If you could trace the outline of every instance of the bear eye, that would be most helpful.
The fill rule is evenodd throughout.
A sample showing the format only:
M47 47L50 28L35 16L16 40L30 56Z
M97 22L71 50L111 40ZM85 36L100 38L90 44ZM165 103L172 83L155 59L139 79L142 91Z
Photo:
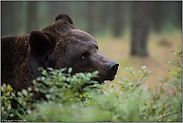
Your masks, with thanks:
M86 52L84 52L81 57L82 61L83 60L87 59L88 53Z
M82 60L86 59L86 56L84 54L81 58Z

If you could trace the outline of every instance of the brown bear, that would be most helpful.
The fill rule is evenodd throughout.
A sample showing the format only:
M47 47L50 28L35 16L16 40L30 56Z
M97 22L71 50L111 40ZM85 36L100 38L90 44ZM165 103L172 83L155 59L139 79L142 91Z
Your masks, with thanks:
M2 67L2 83L10 84L16 91L20 91L21 89L29 87L33 79L34 79L41 75L41 74L38 68L42 66L44 68L51 67L56 69L63 68L67 68L72 67L72 74L80 72L92 72L98 69L99 73L96 79L100 84L105 80L114 80L119 64L116 62L110 59L101 53L98 49L97 42L94 37L87 33L73 26L73 22L71 18L66 14L59 14L55 19L52 25L46 27L39 31L32 31L28 34L21 36L17 36L1 37L1 43Z

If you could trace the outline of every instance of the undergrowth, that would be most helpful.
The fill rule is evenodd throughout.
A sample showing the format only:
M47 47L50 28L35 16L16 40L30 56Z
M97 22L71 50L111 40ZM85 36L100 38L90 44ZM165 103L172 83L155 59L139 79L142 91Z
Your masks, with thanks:
M177 67L177 69L171 69L169 72L169 79L165 80L163 78L159 78L160 82L159 88L155 87L142 87L141 84L145 83L148 75L153 73L147 70L146 66L142 66L142 70L138 71L138 76L135 76L133 69L126 67L125 71L130 74L125 78L121 77L121 81L111 81L113 82L106 81L102 84L98 84L98 82L91 79L97 76L98 72L96 71L92 73L76 73L75 75L71 75L72 67L67 70L63 68L58 70L50 68L44 69L40 68L42 75L33 81L33 86L16 93L15 92L10 85L3 84L1 87L1 121L14 121L37 122L71 122L75 121L82 122L131 122L165 122L169 121L174 122L182 122L182 65L181 61L169 62L167 63ZM175 55L182 58L182 51L178 52L173 51ZM164 88L168 86L168 90ZM89 86L83 86L87 84ZM16 105L14 105L16 101Z

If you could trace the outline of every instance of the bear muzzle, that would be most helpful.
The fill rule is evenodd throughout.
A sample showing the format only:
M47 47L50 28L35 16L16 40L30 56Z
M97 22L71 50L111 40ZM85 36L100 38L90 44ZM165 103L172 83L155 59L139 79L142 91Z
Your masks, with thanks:
M101 70L103 71L99 71L99 73L97 77L95 78L92 79L96 81L97 81L101 84L102 83L106 80L110 80L111 81L115 79L115 76L117 73L119 65L116 61L111 61L113 62L110 62L106 68L106 69Z
M114 76L114 79L117 72L119 64L118 63L114 61L115 62L110 63L107 69L112 76Z

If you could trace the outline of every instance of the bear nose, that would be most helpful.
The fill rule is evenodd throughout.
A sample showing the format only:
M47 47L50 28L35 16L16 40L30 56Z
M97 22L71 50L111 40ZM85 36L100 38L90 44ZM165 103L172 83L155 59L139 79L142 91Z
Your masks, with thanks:
M108 70L112 75L116 75L118 68L119 64L118 63L114 61L115 62L110 63L107 69L108 69Z

